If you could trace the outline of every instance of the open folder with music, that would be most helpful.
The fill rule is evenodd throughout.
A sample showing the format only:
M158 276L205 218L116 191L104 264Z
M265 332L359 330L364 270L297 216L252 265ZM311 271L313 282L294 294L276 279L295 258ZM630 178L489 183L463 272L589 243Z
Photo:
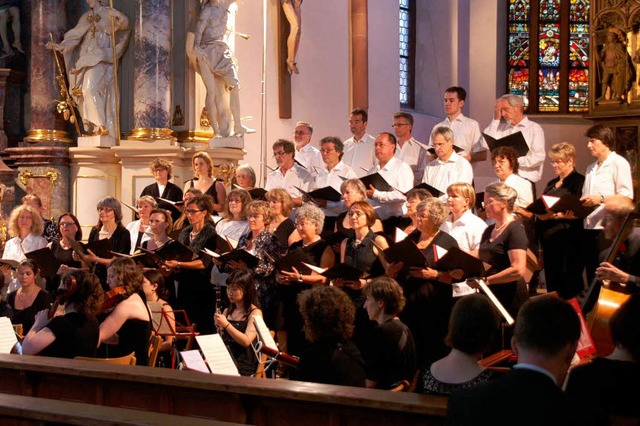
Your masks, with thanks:
M255 348L256 352L261 352L274 359L290 366L297 367L299 362L298 358L280 351L266 324L261 316L252 316L258 336L258 341Z
M211 249L203 248L202 252L216 260L224 264L226 264L231 261L239 261L245 263L248 268L253 269L259 264L259 258L250 253L246 250L242 249L235 249L223 254L220 254L210 250Z
M341 263L337 264L330 268L322 268L306 263L303 264L310 269L310 270L331 280L340 278L346 281L354 281L358 280L363 277L363 272L347 264Z
M109 238L101 239L91 242L85 244L77 241L71 238L68 238L68 241L72 248L75 252L84 256L88 255L88 250L91 250L97 257L106 258L110 258L113 256L112 251L113 247L111 242Z
M44 247L44 248L25 253L25 256L29 259L34 260L40 267L42 271L40 276L47 277L54 277L57 273L62 263L55 256L52 250L48 247Z
M5 354L9 354L15 345L18 341L11 320L7 317L0 317L0 353Z
M515 149L519 157L526 156L529 151L529 148L523 135L521 131L516 132L498 139L486 134L487 133L482 133L489 147L490 151L500 147L505 146L511 147Z
M368 190L370 186L373 186L376 190L386 192L393 191L394 189L384 178L384 177L377 172L372 174L367 175L360 178L361 181Z
M295 188L299 190L302 194L311 198L311 199L322 200L337 202L341 200L342 196L334 187L328 186L312 190L313 191L306 191L296 186Z
M529 211L535 214L540 215L546 214L549 211L556 213L562 213L570 211L578 218L585 218L595 210L597 206L592 206L588 207L584 206L578 196L568 193L551 192L550 194L543 194L526 208Z
M212 374L238 376L240 375L236 365L224 342L219 334L212 334L210 335L200 335L196 336L196 340L205 360L206 360L208 368Z

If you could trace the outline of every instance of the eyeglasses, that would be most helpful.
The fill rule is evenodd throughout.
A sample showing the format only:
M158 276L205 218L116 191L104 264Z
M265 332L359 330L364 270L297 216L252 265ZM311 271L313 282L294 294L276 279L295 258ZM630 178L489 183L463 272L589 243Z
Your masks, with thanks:
M60 228L64 228L73 226L77 225L73 222L60 222L59 225Z
M296 131L295 130L294 135L299 136L301 136L310 134L312 133L301 131Z
M357 211L351 211L353 212L348 212L348 216L352 217L359 218L365 215L363 212Z
M192 210L190 209L185 211L187 215L193 215L199 212L201 212L204 210Z
M164 223L167 221L157 220L149 220L150 225L151 224Z
M108 207L100 207L96 210L98 210L98 212L103 211L108 212L113 211L113 209Z
M390 126L392 127L396 127L407 126L411 125L408 123L395 123Z
M283 151L279 152L274 152L273 157L280 157L285 155L287 153Z
M329 149L321 149L320 152L323 153L327 154L337 150L333 149L335 148L331 148Z

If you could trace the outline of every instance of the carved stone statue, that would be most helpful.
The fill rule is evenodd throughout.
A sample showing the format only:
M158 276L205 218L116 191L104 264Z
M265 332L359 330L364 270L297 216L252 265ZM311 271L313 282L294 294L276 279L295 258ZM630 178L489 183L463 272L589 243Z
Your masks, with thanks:
M631 57L627 51L626 46L624 33L619 28L609 28L607 34L607 40L600 53L599 60L599 64L601 75L601 95L596 101L603 101L608 99L615 102L626 102L627 95L635 78L635 69L632 62ZM609 92L609 96L607 99L607 92Z
M301 29L301 5L303 0L281 0L282 7L290 26L290 30L287 42L287 58L286 62L290 74L294 73L299 74L296 61L296 57L300 41Z
M66 33L62 42L58 44L49 43L47 47L61 51L65 57L71 93L76 101L86 129L94 134L105 135L118 139L116 121L116 113L114 75L114 59L112 47L112 29L111 20L113 19L115 31L115 42L116 58L120 58L126 49L129 37L129 20L124 14L103 4L100 0L87 0L90 10L81 16L77 25Z
M205 106L208 113L209 122L213 129L216 137L240 136L250 130L242 125L240 112L238 70L237 61L227 42L229 7L237 0L210 0L203 5L196 25L192 50L189 45L187 49L190 62L201 75L206 88Z
M12 47L21 53L24 53L21 42L20 11L16 0L0 0L0 38L2 42L3 51L0 58L5 58L16 54ZM11 23L11 27L13 34L13 43L9 43L8 30L9 21Z

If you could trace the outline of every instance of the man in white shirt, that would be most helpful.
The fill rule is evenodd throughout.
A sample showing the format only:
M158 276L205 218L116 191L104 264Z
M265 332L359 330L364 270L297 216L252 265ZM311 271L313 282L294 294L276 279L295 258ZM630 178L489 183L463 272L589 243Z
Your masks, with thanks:
M391 187L396 188L392 191L380 191L371 186L367 189L367 196L371 199L371 203L381 220L385 220L391 217L396 217L404 215L406 211L405 203L406 199L404 193L409 191L413 186L413 172L409 165L394 156L397 144L396 139L391 133L383 132L378 135L375 141L375 155L378 161L377 164L372 167L367 174L379 173L387 182Z
M524 106L522 97L516 95L508 94L497 99L494 110L494 118L490 124L485 130L486 134L495 138L499 139L517 132L521 132L527 144L529 151L526 156L518 157L519 169L518 174L523 177L534 183L538 182L542 178L543 167L545 159L545 138L543 130L540 125L529 120L524 114ZM505 122L499 121L502 117Z
M298 121L296 125L294 133L296 154L295 157L296 161L305 168L310 173L315 176L316 174L315 168L323 168L324 164L319 150L310 144L313 132L312 126L308 122Z
M343 155L344 146L342 142L338 137L324 137L320 142L322 158L325 165L323 169L318 171L315 181L314 187L318 189L329 186L340 192L341 186L345 179L356 179L358 178L355 172L340 159ZM335 223L335 217L347 210L343 201L331 201L318 199L314 201L322 210L325 214L325 229L329 229L333 232L333 226Z
M414 139L411 134L414 121L412 114L404 112L398 112L394 114L392 126L394 129L398 144L396 148L395 157L409 165L413 171L414 177L414 186L421 182L425 166L428 160L428 154L426 146Z
M447 116L445 120L435 126L432 131L430 136L430 140L432 139L436 128L441 127L448 127L452 129L456 146L463 150L457 153L472 163L486 160L487 156L488 147L481 133L478 122L463 115L462 110L466 100L466 89L457 86L447 88L444 94L444 111Z
M296 187L308 191L313 182L313 178L309 172L294 162L295 151L294 144L290 141L282 139L278 139L273 145L273 150L278 168L270 172L267 176L265 188L268 191L275 188L283 188L287 190L292 197L295 205L299 207L302 203L302 194Z
M368 117L366 110L360 108L356 108L351 111L349 121L350 130L353 136L344 142L344 154L342 160L344 164L352 168L359 178L364 176L371 167L375 164L376 160L374 152L374 144L375 138L366 132Z
M426 166L421 181L430 185L443 193L442 197L446 197L447 189L450 184L458 182L462 182L472 184L473 178L473 170L469 161L455 152L453 147L454 143L454 134L452 129L443 126L435 129L432 138L431 143L434 148L437 157Z

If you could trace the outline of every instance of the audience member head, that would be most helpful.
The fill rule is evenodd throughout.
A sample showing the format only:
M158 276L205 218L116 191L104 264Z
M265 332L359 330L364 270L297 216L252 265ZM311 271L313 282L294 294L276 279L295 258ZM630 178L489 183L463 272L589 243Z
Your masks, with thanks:
M448 127L444 126L440 126L433 130L431 137L431 143L433 146L436 154L438 158L445 161L449 159L454 150L454 136L453 131Z
M142 289L145 295L147 301L157 301L158 299L162 299L166 300L169 296L169 292L165 285L164 277L160 271L156 269L148 269L143 272L144 280L143 278Z
M406 300L403 294L403 291L399 284L392 278L383 276L374 279L364 288L363 292L366 297L365 306L370 319L382 323L383 316L388 316L395 317L403 310Z
M368 120L368 114L366 110L362 108L354 108L350 113L349 122L350 130L353 136L357 138L360 138L365 134Z
M424 200L419 203L416 208L416 212L418 229L422 232L429 234L440 228L446 219L449 213L445 203L437 198L432 197Z
M340 189L345 206L348 208L356 201L365 201L367 198L366 189L364 185L360 179L350 179L342 182Z
M575 164L575 153L576 153L574 145L567 142L559 142L561 143L554 144L548 152L548 155L551 160L551 165L555 174L561 178L565 178L567 176L574 170Z
M585 135L588 139L590 143L594 143L598 141L605 146L610 150L613 148L615 139L613 131L610 127L600 124L591 126L586 132Z
M254 218L257 219L260 217L264 226L265 227L269 225L272 219L269 204L265 201L258 200L254 200L249 203L246 208L246 212L250 227L252 230L252 223L255 222ZM264 227L257 227L261 230Z
M309 123L302 121L298 121L295 128L294 132L294 136L296 144L299 148L303 147L309 143L311 139L313 131L312 127Z
M202 219L206 223L214 224L213 220L211 216L214 212L214 203L212 197L207 194L195 196L187 203L185 203L185 212L190 223L190 224L199 223Z
M514 126L522 121L524 117L524 102L522 97L517 95L511 94L505 94L500 98L501 102L501 115L504 119L509 125Z
M614 195L612 196L608 196L604 206L604 210L605 214L602 223L604 236L609 240L614 240L619 232L620 232L626 218L634 209L634 204L632 200L625 196L621 195ZM632 230L632 227L625 230L625 234L622 239L626 239Z
M382 164L385 164L393 158L395 153L397 142L396 138L393 134L386 132L381 132L376 138L374 144L374 151L376 159Z
M511 342L512 348L518 357L518 363L537 365L549 371L556 379L556 384L560 385L563 382L576 350L581 331L579 318L573 307L566 301L560 298L552 296L541 296L531 299L524 303L518 313L515 323L514 334Z
M296 210L295 217L295 225L301 237L305 240L305 237L311 239L318 235L320 235L324 226L325 215L321 209L315 205L310 203L306 203Z
M339 163L343 156L344 146L343 142L338 137L332 136L328 136L321 139L320 142L321 153L323 161L325 164L333 166Z
M432 197L432 194L428 190L420 188L414 188L406 193L406 198L407 216L414 218L416 213L416 209L419 203L422 201Z
M43 205L41 199L37 194L33 193L26 195L22 197L22 204L25 204L32 207L38 212L42 215L43 207Z
M355 317L355 308L353 303L346 293L337 287L329 286L316 286L311 289L304 291L298 295L298 303L300 312L303 319L305 334L308 341L312 343L320 341L341 342L347 341L352 337Z
M495 149L491 152L491 158L495 173L502 180L506 179L509 175L517 173L519 165L518 162L518 155L516 150L511 147L503 146Z
M372 206L366 201L359 201L352 204L347 214L352 220L356 217L364 216L366 220L366 226L370 228L373 226L378 218L376 213Z
M295 153L295 145L291 141L283 139L278 139L273 145L273 155L279 168L282 167L288 169L294 166Z
M486 352L490 347L496 334L499 329L500 321L499 313L487 297L481 294L472 294L460 298L455 304L450 317L448 332L445 341L450 347L470 355L475 355L479 356Z
M95 274L79 270L71 270L62 277L59 287L57 299L59 303L68 306L72 306L75 312L83 313L87 318L95 318L101 308L104 298L104 294L101 283Z
M163 209L157 208L151 211L149 220L150 228L151 232L158 235L167 234L172 230L173 221L170 211Z
M501 182L496 182L485 186L485 210L488 207L490 202L496 202L502 204L510 214L512 213L514 208L517 197L517 191L509 186Z
M232 220L237 213L240 220L246 220L246 207L251 200L250 194L246 190L237 188L230 191L227 195L222 215L227 219Z
M22 287L33 286L37 286L40 280L41 268L35 260L29 259L25 259L20 262L17 270L17 274L18 281Z
M471 209L475 206L476 196L473 186L464 182L457 182L450 185L447 189L447 196L448 194L447 203L452 210L455 209L460 208L462 212Z
M40 213L33 208L25 204L21 204L13 209L9 218L8 227L9 235L12 237L21 237L23 238L30 234L35 236L39 236L42 234L44 227L44 222Z

